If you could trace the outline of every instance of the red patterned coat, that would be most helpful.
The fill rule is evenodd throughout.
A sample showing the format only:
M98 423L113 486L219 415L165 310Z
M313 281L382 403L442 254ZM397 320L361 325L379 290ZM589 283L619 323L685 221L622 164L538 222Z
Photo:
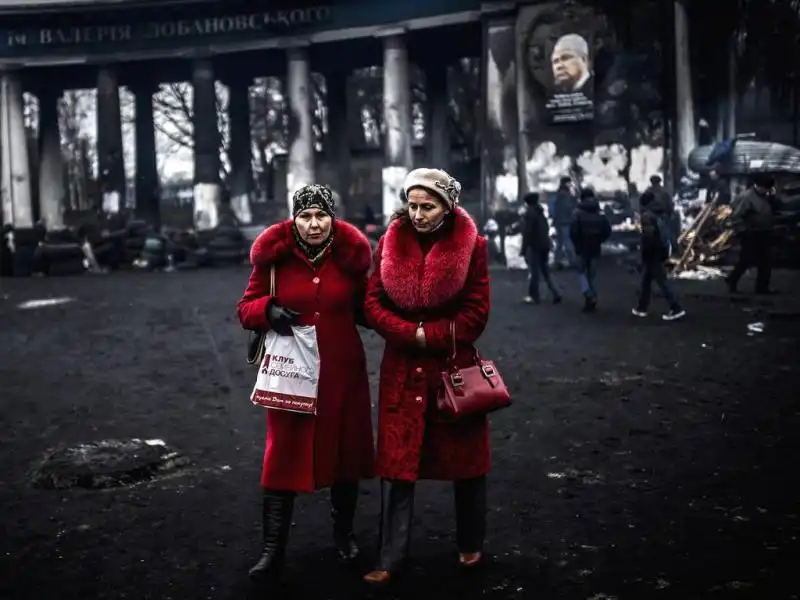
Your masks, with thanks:
M318 390L318 413L316 417L281 411L266 410L267 430L261 484L263 488L307 492L329 486L336 480L354 480L371 477L374 457L369 388L364 347L356 326L361 310L372 253L368 240L357 228L343 221L336 222L333 242L320 262L314 267L298 248L293 235L291 220L268 227L254 242L250 256L253 268L246 291L238 304L237 313L243 328L268 331L267 310L272 298L269 294L270 266L276 265L276 299L278 303L301 313L300 325L316 324L320 355L320 376Z
M487 418L481 417L470 421L446 424L431 418L435 397L451 346L449 324L455 322L457 345L456 363L460 366L472 365L475 343L487 325L490 309L490 289L487 248L472 219L461 209L457 209L453 219L436 233L418 235L407 220L394 220L377 246L374 270L368 283L365 310L368 322L386 341L380 376L380 400L376 474L384 478L411 481L419 479L455 480L487 474L491 465ZM415 333L420 321L424 322L427 346L423 350L416 345Z

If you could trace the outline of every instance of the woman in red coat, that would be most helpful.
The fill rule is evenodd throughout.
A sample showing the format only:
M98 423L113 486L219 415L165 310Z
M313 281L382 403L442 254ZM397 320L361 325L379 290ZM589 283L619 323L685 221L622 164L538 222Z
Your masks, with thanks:
M277 574L282 566L291 523L295 495L299 492L309 492L330 486L335 547L343 561L352 562L359 552L352 531L358 493L358 480L372 477L374 454L370 407L370 396L364 348L356 326L361 314L368 271L371 263L371 247L366 237L352 225L335 219L335 208L331 190L323 185L308 185L294 193L293 219L268 227L254 242L250 255L253 268L246 291L238 304L238 315L243 328L259 331L272 330L281 335L292 335L291 325L315 325L320 355L320 370L316 416L267 409L267 431L261 483L263 490L263 551L260 559L250 572L254 578ZM270 296L270 268L275 266L275 296Z
M368 284L365 305L367 321L386 341L380 376L379 423L376 474L380 476L382 503L378 565L364 579L371 584L387 583L408 556L413 506L414 483L418 478L454 481L459 563L467 568L480 564L485 533L486 489L485 476L491 468L487 417L446 424L435 418L437 392L452 346L450 323L455 323L457 366L473 365L476 342L487 324L490 308L490 294L487 247L470 216L457 205L461 185L442 170L416 169L408 174L403 187L406 205L396 214L376 250L375 267Z

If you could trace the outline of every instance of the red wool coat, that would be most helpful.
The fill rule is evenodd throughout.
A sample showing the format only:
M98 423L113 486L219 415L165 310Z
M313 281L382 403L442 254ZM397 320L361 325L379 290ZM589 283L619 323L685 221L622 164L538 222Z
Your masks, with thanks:
M354 226L342 221L336 221L333 242L315 268L298 248L292 232L292 221L272 225L260 234L253 245L250 256L253 268L246 291L238 304L237 313L243 328L268 331L267 310L272 299L269 295L270 265L276 265L276 302L301 313L300 325L316 324L320 355L320 373L316 416L271 410L266 411L267 431L261 483L263 488L307 492L330 486L336 480L354 481L372 476L374 452L370 405L370 395L364 347L356 326L356 319L361 312L368 271L371 263L371 247L366 237Z
M460 367L473 364L474 344L487 324L490 308L490 289L487 246L469 215L457 208L453 221L427 239L417 235L409 221L394 220L380 241L376 253L374 270L368 283L365 310L368 322L386 341L380 376L380 400L376 474L385 478L412 481L419 479L455 480L487 474L491 465L487 418L482 417L466 422L445 424L432 419L436 394L451 346L449 323L455 321L457 342L456 362ZM420 321L424 322L427 346L423 350L416 345L415 333Z

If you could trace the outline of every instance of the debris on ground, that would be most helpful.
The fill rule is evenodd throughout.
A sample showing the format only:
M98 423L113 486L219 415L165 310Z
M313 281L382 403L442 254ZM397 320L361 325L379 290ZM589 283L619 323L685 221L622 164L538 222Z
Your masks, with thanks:
M674 278L678 279L704 281L720 279L725 277L725 273L720 268L698 265L692 270L687 270L674 273Z
M678 258L674 260L673 275L692 270L701 265L705 266L719 262L722 256L732 245L733 230L727 224L733 209L727 205L706 204L688 228L683 231L678 238L679 254Z

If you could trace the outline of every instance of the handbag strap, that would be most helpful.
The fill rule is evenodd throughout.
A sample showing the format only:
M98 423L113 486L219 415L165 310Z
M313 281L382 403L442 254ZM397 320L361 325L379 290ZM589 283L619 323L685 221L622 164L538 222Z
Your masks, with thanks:
M276 271L274 263L270 268L270 283L269 292L270 296L275 296L276 290Z
M457 352L456 338L455 325L455 321L450 321L449 326L449 330L451 341L451 353L450 360L451 364L454 364L456 358Z
M455 321L450 321L449 326L449 330L451 341L451 354L449 358L449 366L454 369L457 353L457 346L455 325ZM478 349L474 347L474 354L473 359L476 365L481 366L483 359Z

